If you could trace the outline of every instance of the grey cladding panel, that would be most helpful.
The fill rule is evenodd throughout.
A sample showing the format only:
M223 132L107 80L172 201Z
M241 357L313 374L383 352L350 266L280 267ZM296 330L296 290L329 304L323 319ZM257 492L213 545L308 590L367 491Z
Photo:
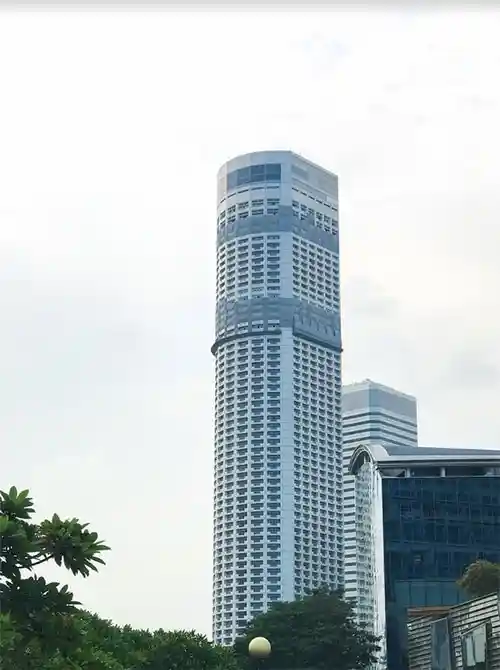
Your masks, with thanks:
M369 409L369 394L368 389L362 389L350 392L343 395L342 404L344 412L351 412L365 410Z
M395 395L381 389L370 389L370 406L416 419L416 403L409 399L401 396Z
M373 388L365 388L344 394L343 399L343 412L350 412L366 410L380 409L407 417L412 420L416 420L417 415L416 402L408 398L393 394L381 389Z
M248 323L250 328L252 321L263 321L262 326L265 331L274 324L269 325L269 321L279 322L279 328L290 328L298 335L336 349L341 350L341 327L340 316L337 312L331 313L293 298L259 298L246 301L237 301L233 302L223 301L218 305L216 320L218 333L222 328L235 327L242 323Z
M292 207L280 206L278 215L250 216L245 219L239 219L232 223L228 224L217 233L217 246L235 239L253 234L276 233L288 232L293 233L338 254L339 248L338 236L320 229L309 219L300 220L293 215Z
M334 175L305 162L301 162L300 166L292 162L291 174L304 182L305 183L317 187L319 190L338 198L338 178Z

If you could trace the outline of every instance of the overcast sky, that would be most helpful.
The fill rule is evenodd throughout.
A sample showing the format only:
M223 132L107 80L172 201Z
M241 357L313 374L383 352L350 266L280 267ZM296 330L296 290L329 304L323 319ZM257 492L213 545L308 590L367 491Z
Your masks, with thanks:
M212 424L216 174L219 165L238 153L264 149L292 149L340 175L342 297L345 383L368 377L418 396L420 442L429 446L500 447L500 297L500 88L499 13L387 13L379 12L289 14L211 13L0 13L0 486L30 487L41 513L80 517L90 523L113 547L99 576L70 582L85 606L119 622L145 627L190 628L211 632L211 536Z

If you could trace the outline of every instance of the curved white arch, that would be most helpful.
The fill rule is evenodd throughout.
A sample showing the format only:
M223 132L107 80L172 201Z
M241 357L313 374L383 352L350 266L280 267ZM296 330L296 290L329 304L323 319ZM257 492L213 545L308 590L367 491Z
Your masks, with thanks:
M381 445L369 445L361 444L355 448L349 463L349 474L356 475L360 468L367 460L375 463L389 458L389 455L386 449Z

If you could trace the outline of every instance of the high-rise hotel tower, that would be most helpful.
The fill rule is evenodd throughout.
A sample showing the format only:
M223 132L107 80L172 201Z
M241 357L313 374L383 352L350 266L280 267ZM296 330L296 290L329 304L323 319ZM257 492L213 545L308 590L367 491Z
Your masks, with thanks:
M216 333L212 351L216 359L213 572L213 640L229 645L249 620L278 600L292 600L309 588L326 583L334 587L342 582L342 486L341 347L338 216L338 179L333 174L289 151L264 151L233 158L218 173Z

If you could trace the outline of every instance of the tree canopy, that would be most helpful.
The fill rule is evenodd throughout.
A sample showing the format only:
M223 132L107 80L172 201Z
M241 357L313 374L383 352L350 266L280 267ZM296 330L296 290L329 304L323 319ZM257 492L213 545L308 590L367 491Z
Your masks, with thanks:
M135 629L128 626L121 627L87 612L77 614L77 625L83 634L82 644L69 655L60 669L61 655L51 656L39 670L233 670L237 670L232 650L214 645L204 636L192 631L170 631L158 630L153 632Z
M348 602L344 601L338 592L323 588L293 602L277 603L267 612L256 617L249 625L243 636L235 641L235 651L241 664L248 664L247 655L248 643L255 637L261 636L270 640L272 652L269 658L260 661L261 666L281 670L288 670L308 668L320 670L361 670L374 663L379 649L377 638L356 624L352 607Z
M31 521L34 512L33 501L28 490L19 491L13 486L8 492L0 491L0 652L5 663L9 659L8 667L13 669L37 667L41 656L58 652L64 656L79 645L80 633L73 617L78 605L68 587L47 581L34 573L35 568L51 561L69 570L74 574L86 577L104 563L100 555L109 548L98 539L97 534L88 530L88 524L82 524L76 518L63 520L56 514L38 524Z
M467 567L463 575L457 582L460 587L471 597L479 597L500 591L500 564L495 563L484 560L478 560Z
M88 526L75 519L62 520L57 514L39 524L33 523L34 506L27 490L18 492L13 486L8 493L0 491L0 669L6 670L238 670L232 650L214 645L203 636L191 631L136 630L128 626L121 627L81 609L68 588L57 583L50 583L34 573L35 568L51 561L84 578L105 563L100 555L109 549Z

